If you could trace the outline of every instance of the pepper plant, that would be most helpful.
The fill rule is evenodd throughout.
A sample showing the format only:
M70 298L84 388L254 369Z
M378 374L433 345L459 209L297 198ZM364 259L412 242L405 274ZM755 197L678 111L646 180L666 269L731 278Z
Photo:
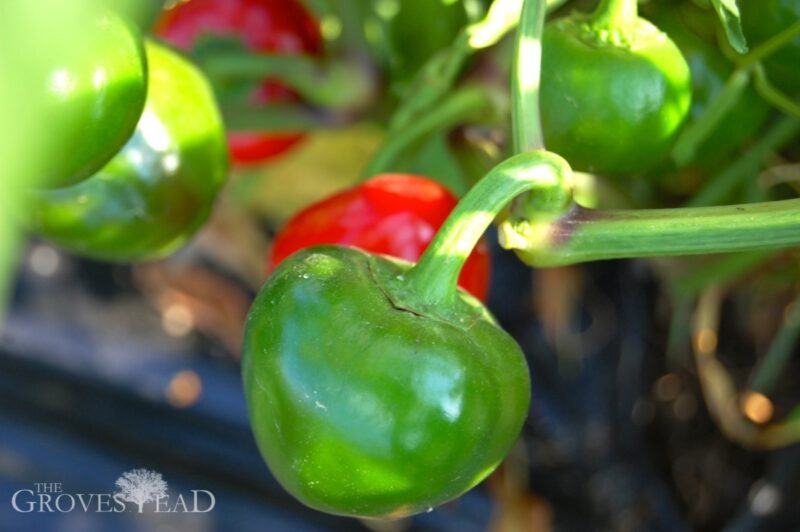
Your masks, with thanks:
M521 13L512 90L515 150L518 154L499 164L465 195L416 265L407 265L343 248L308 248L285 261L263 287L248 319L243 366L246 393L257 441L271 469L290 492L314 508L347 515L395 517L419 511L457 496L487 475L515 440L526 406L529 386L525 366L483 308L456 289L456 280L467 256L491 222L501 215L500 242L532 266L555 266L599 259L739 251L788 246L800 242L800 200L718 207L619 211L589 209L574 203L570 160L543 149L549 133L585 169L617 173L642 171L665 157L690 107L689 68L675 44L654 26L638 17L636 1L604 1L588 19L578 15L549 27L542 38L546 2L528 0ZM411 140L392 138L379 157ZM547 116L562 121L573 112L576 121L555 125ZM481 378L471 372L476 361L481 360ZM542 70L542 51L553 54ZM443 125L453 118L445 116L429 128ZM599 84L589 92L583 78ZM513 372L518 380L502 380ZM470 403L480 394L479 407ZM502 389L504 401L494 399Z
M774 199L748 183L766 159L799 136L797 73L798 2L767 2L770 17L748 16L756 2L736 2L712 0L711 34L726 35L721 51L699 35L681 35L674 13L657 12L650 22L640 15L637 0L601 0L592 12L573 12L544 23L548 13L562 14L563 1L496 0L485 9L480 2L395 4L393 14L365 0L351 2L247 0L192 0L162 14L155 33L185 51L205 73L107 8L89 4L82 29L67 28L75 45L35 54L21 82L0 88L2 100L15 102L28 91L37 97L32 124L53 123L52 135L25 135L25 142L55 155L31 164L4 148L0 157L27 178L7 187L25 208L15 213L31 231L81 255L115 262L161 258L185 244L207 219L227 173L228 148L237 163L267 162L299 143L306 131L337 126L358 113L385 123L385 140L364 165L361 184L299 212L277 237L267 279L253 303L245 328L241 374L257 446L277 480L303 503L325 512L369 518L396 518L422 512L457 497L481 482L499 465L517 440L528 412L531 385L524 353L481 302L486 290L485 231L496 223L500 244L533 268L554 267L605 259L733 254L712 269L715 282L747 269L772 251L800 244L800 199L788 194ZM409 175L409 162L443 152L451 168L459 168L447 136L464 124L510 125L511 143L496 150L494 165L477 180ZM516 27L508 91L463 75L485 50L498 49ZM767 394L787 359L794 329L784 328L755 372L751 389ZM423 9L449 17L446 22L405 54L414 14ZM685 308L707 283L702 270L672 286L676 307ZM626 208L612 208L585 186L588 172L617 192ZM14 20L55 28L55 18L36 18L23 2L14 1ZM673 182L697 167L711 179L685 186ZM369 57L375 57L389 88L381 94ZM743 156L715 172L736 149L752 140ZM7 27L3 50L26 36ZM2 227L0 251L17 238ZM75 143L77 130L92 132L88 141ZM434 31L439 14L420 21ZM769 434L748 441L787 441ZM384 40L369 32L376 24L385 30ZM733 135L724 130L747 125Z

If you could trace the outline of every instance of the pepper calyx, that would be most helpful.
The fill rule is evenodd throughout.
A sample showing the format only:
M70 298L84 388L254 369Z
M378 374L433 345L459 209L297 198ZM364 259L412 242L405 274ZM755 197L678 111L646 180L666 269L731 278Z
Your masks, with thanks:
M399 311L407 312L424 319L431 319L441 321L462 330L467 330L476 322L481 319L496 323L494 318L477 299L463 289L458 289L459 296L456 305L432 305L425 302L412 287L408 285L405 275L414 264L396 258L384 256L370 256L368 263L369 272L377 286L386 297L390 304Z

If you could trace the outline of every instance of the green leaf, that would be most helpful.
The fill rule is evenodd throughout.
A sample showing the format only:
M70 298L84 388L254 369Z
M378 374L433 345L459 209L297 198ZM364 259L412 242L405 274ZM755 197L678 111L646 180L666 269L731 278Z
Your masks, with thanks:
M740 54L745 54L748 50L747 42L742 30L739 11L736 0L712 0L712 3L718 15L726 34L727 39L732 48Z
M429 141L423 146L411 167L412 172L434 179L458 196L464 195L469 188L468 180L451 150L445 133L438 133L431 137Z

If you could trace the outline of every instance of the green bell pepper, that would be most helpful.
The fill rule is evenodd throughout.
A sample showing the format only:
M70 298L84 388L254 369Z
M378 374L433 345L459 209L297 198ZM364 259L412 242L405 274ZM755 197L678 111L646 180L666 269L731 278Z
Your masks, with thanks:
M251 420L258 445L274 475L288 491L312 508L332 513L366 517L397 517L420 512L463 494L495 468L514 444L526 412L530 393L527 366L518 345L500 329L478 301L460 290L456 305L444 316L405 301L396 285L410 265L345 247L323 246L300 251L282 263L259 294L248 319L244 346L243 375Z
M0 77L5 85L0 106L7 106L2 116L16 118L4 120L0 138L24 130L28 122L44 122L46 127L24 134L30 138L23 148L35 162L30 171L32 184L40 186L62 186L79 182L97 171L117 153L133 132L145 102L147 87L145 56L141 34L132 24L105 8L85 1L40 3L27 0L8 0L3 3L3 14L0 18Z
M83 256L112 261L129 261L157 258L168 254L186 242L206 220L225 178L227 169L227 151L223 125L211 88L198 70L175 52L149 41L146 47L150 71L147 103L134 134L121 152L97 174L79 184L59 189L34 191L30 194L28 220L30 228L49 240Z
M552 214L568 207L572 177L569 165L556 154L532 151L504 161L478 182L454 209L416 265L346 247L326 246L306 248L285 259L263 286L250 311L246 325L241 368L250 418L257 444L275 477L290 493L309 506L330 513L377 518L396 518L426 510L459 496L482 480L497 466L515 442L525 418L530 397L530 380L525 358L516 342L504 332L478 300L456 287L462 268L486 229L511 200L530 190L536 193L520 202Z
M545 28L542 42L541 111L545 142L548 148L566 158L576 170L613 175L638 175L653 167L665 158L689 111L691 99L691 79L689 67L678 48L664 33L647 21L637 16L635 1L604 0L596 12L588 15L578 13L549 23Z

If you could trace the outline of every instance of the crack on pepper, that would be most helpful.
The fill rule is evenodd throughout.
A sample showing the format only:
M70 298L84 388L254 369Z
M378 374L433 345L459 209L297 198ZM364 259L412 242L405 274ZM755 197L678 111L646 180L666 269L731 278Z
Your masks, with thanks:
M412 309L403 307L396 302L388 291L380 281L379 277L375 271L372 262L368 260L367 263L367 268L371 277L378 288L390 304L394 309L402 312L406 312L421 318L430 318L430 316L423 314Z
M367 261L367 268L373 281L392 307L396 310L401 312L405 312L417 317L440 322L464 332L469 332L482 318L486 320L486 317L475 314L471 314L468 320L458 320L448 319L439 315L421 312L402 305L395 300L387 288L385 288L371 261ZM489 321L495 322L493 317L489 315Z

